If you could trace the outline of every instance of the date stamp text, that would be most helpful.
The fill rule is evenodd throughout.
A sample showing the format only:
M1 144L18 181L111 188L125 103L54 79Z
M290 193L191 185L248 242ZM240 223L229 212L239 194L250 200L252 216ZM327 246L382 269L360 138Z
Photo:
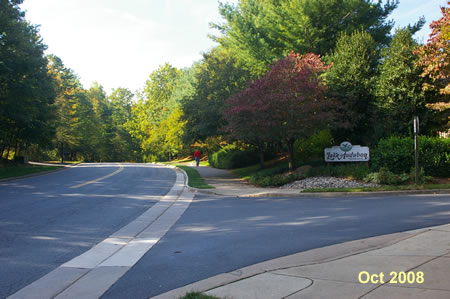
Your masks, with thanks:
M386 276L384 272L374 273L370 273L367 271L361 271L358 276L358 281L362 284L370 283L375 284L383 284L387 282L391 284L415 284L413 283L422 284L424 281L424 274L422 271L412 272L414 271L408 272L400 272L392 271Z

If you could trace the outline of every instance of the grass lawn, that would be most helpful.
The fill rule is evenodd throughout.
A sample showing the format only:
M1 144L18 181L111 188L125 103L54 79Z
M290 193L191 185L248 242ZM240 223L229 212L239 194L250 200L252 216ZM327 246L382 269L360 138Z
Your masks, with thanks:
M315 188L305 189L300 192L366 192L387 191L410 190L419 190L442 189L450 189L450 184L427 184L425 185L403 185L393 186L395 185L376 187L371 187L349 188Z
M193 160L190 158L181 158L183 159L179 159L165 162L160 162L169 165L176 165L174 166L181 165L195 165L195 160ZM200 161L200 166L210 166L208 160L203 160L205 161Z
M8 178L19 177L27 175L32 174L49 171L57 169L62 168L61 166L44 166L28 165L25 165L21 166L0 167L0 179L4 179Z
M220 299L219 297L207 295L199 292L189 292L191 293L187 293L185 296L178 298L181 299Z
M260 164L256 164L254 165L253 165L241 168L232 169L231 172L236 175L242 178L242 179L249 180L251 176L258 172L262 170ZM279 158L273 160L267 161L264 163L265 167L264 170L269 170L273 168L277 168L284 165L288 165L284 158Z
M210 189L215 188L205 183L203 178L200 175L197 170L194 169L188 166L178 164L178 165L175 166L178 167L182 169L187 173L189 182L188 183L190 187L201 189Z
M64 161L64 164L74 164L81 163L84 161L79 160L81 161ZM61 163L61 160L57 161L46 161L45 163L57 164Z
M231 170L232 173L246 180L250 179L251 176L259 170L261 169L260 165L258 164L250 166L247 167L239 168Z

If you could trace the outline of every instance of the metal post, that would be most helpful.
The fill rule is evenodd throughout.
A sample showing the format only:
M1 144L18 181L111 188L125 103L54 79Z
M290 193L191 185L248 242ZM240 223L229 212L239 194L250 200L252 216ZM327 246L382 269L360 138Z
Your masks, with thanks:
M415 159L415 184L417 185L419 181L419 165L418 158L419 160L418 143L419 123L419 119L418 116L415 116L414 119L414 139Z

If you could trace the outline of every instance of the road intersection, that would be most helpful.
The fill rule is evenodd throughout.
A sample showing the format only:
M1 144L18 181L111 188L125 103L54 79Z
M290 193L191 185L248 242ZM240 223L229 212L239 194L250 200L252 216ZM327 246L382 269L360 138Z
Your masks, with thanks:
M52 174L8 182L0 183L0 260L3 264L0 298L97 298L148 298L218 275L281 257L355 240L449 223L450 219L450 200L448 194L420 194L323 197L309 196L238 197L229 195L195 194L184 187L184 175L167 167L148 164L111 164L84 164Z

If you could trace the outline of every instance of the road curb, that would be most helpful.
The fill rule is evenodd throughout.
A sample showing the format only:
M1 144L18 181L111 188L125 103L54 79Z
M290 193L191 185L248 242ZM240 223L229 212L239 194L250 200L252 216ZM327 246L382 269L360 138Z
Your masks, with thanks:
M187 174L183 169L173 165L169 165L155 162L151 162L151 164L173 168L183 173L185 177L185 187L189 189L190 192L195 193L204 193L212 195L220 195L218 196L222 195L220 194L205 190L206 189L200 189L189 186L189 178Z
M155 162L151 162L150 164L167 167L170 168L175 169L175 170L180 172L184 175L185 179L185 188L186 188L191 192L195 193L196 191L194 190L199 190L188 185L189 181L189 178L186 172L182 169L178 167L173 165L169 165Z
M289 193L261 193L246 195L229 195L217 192L189 187L193 190L193 192L205 194L214 195L233 197L246 197L250 198L255 197L326 197L349 196L366 196L401 195L440 194L450 194L450 189L441 189L419 190L380 191L366 192L309 192Z

